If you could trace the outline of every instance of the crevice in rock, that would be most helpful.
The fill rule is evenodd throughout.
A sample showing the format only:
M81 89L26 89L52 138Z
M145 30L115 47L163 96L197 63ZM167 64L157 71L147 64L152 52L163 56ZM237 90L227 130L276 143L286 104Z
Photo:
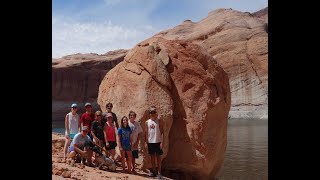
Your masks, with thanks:
M238 104L233 104L232 107L245 106L256 106L267 105L264 103L257 104L249 103L240 103Z
M160 85L166 88L166 90L169 90L169 88L163 84L159 82L156 78L154 78L151 74L142 64L137 64L143 67L144 69L141 71L146 71L154 81L158 83ZM172 79L171 81L170 83L173 84L171 83L172 81Z
M262 84L262 81L259 75L258 74L257 69L256 69L254 64L253 61L248 53L248 43L251 38L255 35L257 34L255 34L251 36L246 43L246 51L245 49L247 59L250 61L251 65L251 67L255 73L255 74L259 80L259 84Z

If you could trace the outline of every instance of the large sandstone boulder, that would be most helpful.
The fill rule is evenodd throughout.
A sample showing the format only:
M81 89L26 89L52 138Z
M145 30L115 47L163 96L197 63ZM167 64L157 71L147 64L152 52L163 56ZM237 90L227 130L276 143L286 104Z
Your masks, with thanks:
M107 72L123 60L124 56L127 54L127 50L118 50L116 51L109 51L108 53L100 55L96 54L77 54L65 56L59 59L53 59L52 66L52 120L64 120L66 113L70 111L70 105L74 102L78 103L79 107L79 112L84 112L84 102L91 102L94 110L98 110L98 106L96 102L98 94L98 89L101 81Z
M141 123L143 129L146 120L149 118L147 109L154 104L158 109L158 114L163 117L165 126L164 141L163 167L164 171L170 173L178 170L199 179L212 179L216 174L222 165L227 143L227 122L228 114L231 105L229 81L227 74L206 51L199 46L183 41L175 40L171 41L160 38L151 38L140 43L127 53L124 60L106 74L99 87L98 103L103 111L107 102L111 101L114 105L113 109L119 117L119 123L122 116L127 115L130 110L135 111ZM150 160L146 149L143 149L144 155L143 168L150 168Z
M251 14L247 12L241 12L230 9L218 9L209 13L207 17L198 22L193 22L189 20L184 21L182 24L170 29L158 33L153 37L162 37L171 40L186 40L199 45L206 49L223 68L228 74L230 80L232 103L230 114L230 118L268 118L268 39L268 8L265 8L255 13Z

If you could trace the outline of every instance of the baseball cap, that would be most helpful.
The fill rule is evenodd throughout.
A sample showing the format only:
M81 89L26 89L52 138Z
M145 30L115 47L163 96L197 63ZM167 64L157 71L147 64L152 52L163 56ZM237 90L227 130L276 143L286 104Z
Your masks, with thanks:
M82 131L88 131L89 130L88 126L83 126L82 129Z
M85 107L90 106L91 106L91 103L87 102L86 104L85 102Z
M156 112L156 108L154 107L150 107L149 112L149 113L154 112Z
M71 106L71 108L76 107L78 107L76 103L73 103Z

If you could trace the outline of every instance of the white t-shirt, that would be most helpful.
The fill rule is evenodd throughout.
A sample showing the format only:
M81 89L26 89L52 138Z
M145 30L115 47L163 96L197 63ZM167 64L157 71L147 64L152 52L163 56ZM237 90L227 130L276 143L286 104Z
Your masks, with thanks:
M74 115L73 116L71 112L69 113L68 114L69 128L69 132L70 134L68 135L72 134L76 134L78 133L78 129L79 115L77 113ZM64 132L67 133L67 132L68 131Z
M142 128L139 122L135 121L134 123L131 123L130 119L129 121L129 127L130 127L132 131L132 135L133 139L132 142L133 140L132 144L135 144L137 140L138 136L138 134L143 132ZM135 148L134 150L136 150Z
M154 121L150 119L149 119L145 122L147 122L148 132L148 143L160 143L161 141L161 134L159 124L159 119L157 119Z

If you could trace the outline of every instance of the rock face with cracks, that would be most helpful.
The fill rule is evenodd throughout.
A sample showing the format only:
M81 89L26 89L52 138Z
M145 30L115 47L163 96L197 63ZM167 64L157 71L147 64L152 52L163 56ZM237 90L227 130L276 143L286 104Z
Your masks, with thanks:
M198 22L194 22L187 20L175 27L158 33L153 37L161 37L170 40L186 40L199 45L205 49L223 68L227 72L230 82L232 101L231 109L229 114L230 118L251 118L264 119L268 118L268 7L254 13L242 12L230 9L218 9L208 13L208 16Z
M212 56L199 46L185 41L177 40L168 40L161 38L150 38L140 43L128 52L123 61L108 72L100 84L97 103L104 112L107 101L113 103L113 111L117 113L119 123L122 116L128 116L130 110L135 111L143 129L145 128L145 122L149 117L148 110L151 105L157 106L158 115L164 119L164 136L162 162L164 173L169 173L176 170L200 179L213 179L222 165L227 143L227 124L228 114L231 104L231 99L229 81L227 74L217 63ZM146 149L142 147L144 153L143 168L151 168L150 158Z

